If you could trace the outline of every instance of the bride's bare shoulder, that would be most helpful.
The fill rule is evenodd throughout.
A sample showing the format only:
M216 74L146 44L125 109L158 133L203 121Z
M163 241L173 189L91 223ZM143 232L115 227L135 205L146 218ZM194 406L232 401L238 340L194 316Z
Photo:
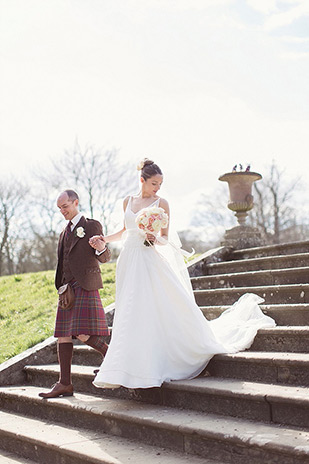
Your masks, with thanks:
M167 211L169 211L169 205L166 199L162 198L163 197L160 197L159 206L161 207Z
M125 210L129 201L130 197L130 195L128 195L123 201L123 206L124 210Z

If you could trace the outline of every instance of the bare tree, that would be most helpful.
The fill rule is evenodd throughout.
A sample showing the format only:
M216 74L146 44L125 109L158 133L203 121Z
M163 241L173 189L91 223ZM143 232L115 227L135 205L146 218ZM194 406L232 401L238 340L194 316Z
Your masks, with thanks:
M250 212L250 224L258 227L262 230L265 237L269 243L280 243L284 231L290 228L297 223L295 205L292 205L292 201L298 188L300 187L300 178L296 178L289 179L286 174L285 170L280 170L273 160L268 172L260 183L254 183L255 208Z
M24 213L27 211L26 204L26 197L29 189L16 179L10 178L10 179L1 181L0 184L0 275L6 273L10 274L14 272L14 250L18 249L20 238L20 232L21 224L25 217Z
M126 165L121 165L118 160L118 152L116 149L108 150L97 149L93 146L86 146L83 150L76 139L73 149L65 151L64 155L60 158L52 161L52 168L46 173L37 173L37 178L55 194L67 188L73 188L79 192L81 200L81 208L85 210L91 217L95 217L101 221L106 233L114 210L116 201L136 189L137 183L132 182L133 177L133 168Z
M34 272L45 270L50 270L55 269L57 261L57 249L58 235L46 236L37 233L32 237L23 240L16 256L16 266L15 268L17 273Z
M27 232L15 253L14 259L17 264L16 268L18 272L33 272L41 270L54 269L56 265L56 257L58 237L63 225L63 218L56 206L56 200L59 193L68 188L73 188L80 194L81 202L81 208L88 216L98 218L105 226L105 234L111 222L111 216L117 200L136 188L137 182L132 184L132 169L120 165L118 161L118 154L116 150L109 150L104 152L91 146L82 149L76 140L73 150L67 150L61 158L52 160L49 166L44 170L40 167L33 175L29 205L31 212L27 219Z
M194 213L191 220L191 226L197 229L203 228L203 241L209 246L214 246L218 245L226 229L236 225L236 221L232 212L227 209L228 193L226 186L220 183L216 191L210 194L202 194L194 210Z
M63 226L63 220L56 207L56 197L59 192L51 185L51 182L39 182L35 176L31 183L31 190L28 203L29 213L27 216L27 223L26 234L20 237L22 241L15 254L15 259L17 272L33 272L54 269L56 265L58 236L60 231Z
M57 244L59 233L63 225L63 219L56 206L56 200L59 193L68 188L73 188L80 194L82 210L90 217L95 217L101 221L106 233L108 226L112 225L111 219L117 200L136 190L138 182L134 180L134 168L119 164L117 150L97 150L92 145L82 149L76 140L73 149L65 151L64 155L58 159L54 159L45 171L41 168L32 174L31 189L14 178L0 181L0 274L10 274L16 272L27 272L51 269L55 268Z

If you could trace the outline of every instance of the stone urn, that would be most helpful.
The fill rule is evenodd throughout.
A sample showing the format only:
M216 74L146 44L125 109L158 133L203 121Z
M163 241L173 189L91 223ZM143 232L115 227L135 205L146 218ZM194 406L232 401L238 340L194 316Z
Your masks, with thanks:
M219 180L222 181L228 182L229 190L230 194L230 198L227 206L230 210L234 211L238 221L239 225L244 225L248 214L248 211L252 209L253 205L252 185L255 181L259 180L263 177L258 173L248 171L250 172L235 172L227 173L219 177Z
M262 177L259 173L248 171L242 171L238 172L229 172L219 177L219 180L228 183L230 197L227 205L230 210L234 211L239 225L231 229L226 231L222 245L229 246L239 249L240 248L259 246L263 244L260 232L255 228L246 225L246 219L249 211L253 208L254 202L253 203L252 187L254 182L261 179Z

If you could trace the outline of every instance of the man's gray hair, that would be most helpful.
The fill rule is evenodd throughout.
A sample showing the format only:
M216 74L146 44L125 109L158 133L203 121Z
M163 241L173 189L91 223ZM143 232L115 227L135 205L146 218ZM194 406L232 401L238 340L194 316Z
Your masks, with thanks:
M67 193L68 196L71 201L78 200L79 200L79 197L77 193L73 190L68 189L63 192Z

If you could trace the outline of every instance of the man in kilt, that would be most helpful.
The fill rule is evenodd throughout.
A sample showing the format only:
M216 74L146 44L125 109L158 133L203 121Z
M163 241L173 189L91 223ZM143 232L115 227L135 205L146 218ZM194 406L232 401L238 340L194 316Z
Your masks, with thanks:
M77 338L98 351L104 356L107 350L106 338L109 334L105 313L102 304L98 289L103 287L99 263L107 262L110 258L110 252L104 244L100 250L94 250L89 243L89 239L95 235L102 235L102 226L97 220L87 219L79 212L79 196L72 190L66 190L59 195L57 205L64 218L69 221L66 228L60 234L58 245L58 261L55 279L56 289L69 282L74 290L75 297L74 306L70 309L63 309L58 305L54 336L58 338L57 347L58 359L60 366L60 375L59 380L49 392L43 392L38 395L44 398L50 398L73 395L73 386L71 382L71 366L73 350L72 338Z

